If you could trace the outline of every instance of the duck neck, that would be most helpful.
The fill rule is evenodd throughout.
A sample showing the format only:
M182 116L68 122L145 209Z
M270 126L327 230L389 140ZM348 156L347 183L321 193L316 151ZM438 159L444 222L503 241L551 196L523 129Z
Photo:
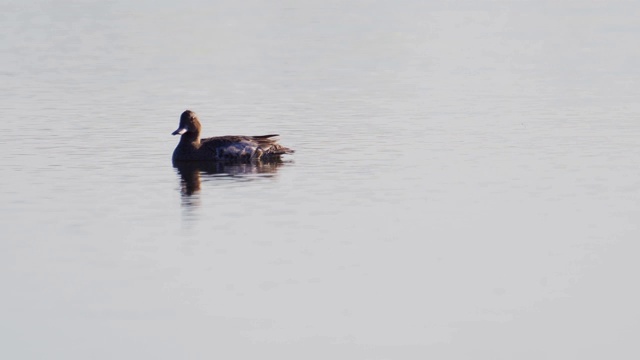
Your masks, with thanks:
M186 146L190 146L198 148L200 145L200 137L198 133L194 133L188 132L184 134L183 134L180 139L180 145Z

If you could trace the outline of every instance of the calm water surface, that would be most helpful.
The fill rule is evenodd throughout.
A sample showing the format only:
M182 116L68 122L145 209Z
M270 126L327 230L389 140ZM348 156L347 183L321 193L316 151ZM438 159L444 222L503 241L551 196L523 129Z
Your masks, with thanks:
M637 359L640 321L637 261L640 211L640 46L640 4L626 1L239 1L86 1L0 1L0 106L2 117L0 196L0 357L4 359L427 359ZM170 157L178 139L171 136L182 110L196 110L203 122L203 135L281 133L281 143L298 151L281 165L173 168Z

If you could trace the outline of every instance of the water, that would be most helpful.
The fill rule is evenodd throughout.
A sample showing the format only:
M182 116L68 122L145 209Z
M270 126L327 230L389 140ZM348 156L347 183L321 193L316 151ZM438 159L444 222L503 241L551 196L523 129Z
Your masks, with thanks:
M639 5L633 2L535 1L311 1L307 2L89 1L0 1L0 78L2 119L0 195L1 358L13 359L209 359L213 358L348 359L569 359L638 358L635 335L640 331L639 293L636 288L640 186L640 134ZM281 143L298 151L281 165L175 169L170 162L179 114L189 107L203 120L203 135L281 133Z

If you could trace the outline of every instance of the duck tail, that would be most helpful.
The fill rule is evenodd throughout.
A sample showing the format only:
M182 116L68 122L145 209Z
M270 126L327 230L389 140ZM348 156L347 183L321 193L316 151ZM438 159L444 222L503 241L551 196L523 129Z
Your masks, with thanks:
M292 149L286 147L279 144L274 144L265 151L265 155L270 156L278 156L286 154L293 154L295 151Z
M287 154L293 154L294 150L286 147L275 143L268 147L269 148L264 148L260 157L263 161L281 161L281 156Z
M271 135L252 136L253 140L257 142L259 150L252 156L258 159L269 160L278 160L281 155L294 153L294 150L286 147L277 143L277 139L273 138L279 136L278 134L269 134Z

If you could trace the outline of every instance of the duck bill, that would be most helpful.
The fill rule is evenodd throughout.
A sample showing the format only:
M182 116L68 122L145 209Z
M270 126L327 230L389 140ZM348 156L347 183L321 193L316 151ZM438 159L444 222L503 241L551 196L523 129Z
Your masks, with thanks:
M187 132L187 129L185 128L179 128L173 132L172 135L182 135Z

